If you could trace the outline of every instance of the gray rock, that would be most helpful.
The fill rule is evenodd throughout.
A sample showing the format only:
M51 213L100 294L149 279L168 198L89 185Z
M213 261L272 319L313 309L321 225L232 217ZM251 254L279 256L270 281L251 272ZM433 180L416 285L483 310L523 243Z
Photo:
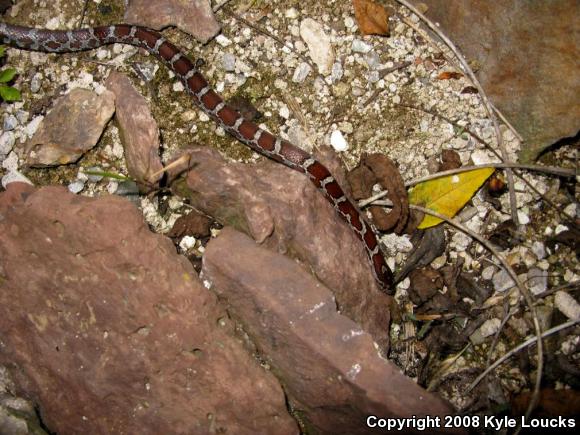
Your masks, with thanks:
M352 51L359 53L367 53L371 51L372 50L372 46L359 39L354 39L352 43Z
M32 93L37 93L41 88L43 76L42 73L38 72L39 73L35 73L31 80L30 85L30 89Z
M16 117L14 115L10 114L4 117L3 127L3 130L8 131L10 131L14 129L18 125L18 121Z
M233 54L229 53L224 53L222 59L222 63L224 70L228 72L232 72L235 71L236 62L236 58Z
M494 289L498 292L504 292L513 287L515 283L508 273L504 269L500 269L493 277L493 281Z
M296 69L293 74L292 81L296 83L302 83L306 78L310 72L311 68L309 64L305 62L302 62Z
M548 275L547 271L542 270L538 268L531 268L527 274L527 285L531 292L535 295L537 295L547 290L547 282Z
M79 193L83 190L85 185L84 181L80 180L75 180L68 185L68 189L71 193L75 194Z
M300 36L306 43L308 47L310 56L318 68L319 74L326 75L330 73L334 60L334 50L331 44L330 37L325 33L322 25L316 21L310 18L305 18L300 25Z
M0 135L0 159L4 159L8 155L12 149L14 145L15 141L14 133L10 131L6 131Z

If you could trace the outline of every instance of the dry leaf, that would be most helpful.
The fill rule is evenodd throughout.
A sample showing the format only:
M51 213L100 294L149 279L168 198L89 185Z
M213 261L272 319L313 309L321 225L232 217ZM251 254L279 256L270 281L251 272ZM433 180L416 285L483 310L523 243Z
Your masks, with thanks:
M445 71L445 72L440 73L437 78L439 80L459 79L459 78L463 77L463 74L458 72L449 71Z
M451 218L470 200L475 193L487 179L494 172L495 168L483 168L448 176L442 177L424 182L417 185L413 188L409 194L409 203L422 206L429 209ZM418 228L423 229L438 225L442 220L433 216L426 215Z
M388 22L389 14L384 7L370 0L353 0L353 5L358 26L362 34L367 35L373 34L378 35L388 35L389 31Z

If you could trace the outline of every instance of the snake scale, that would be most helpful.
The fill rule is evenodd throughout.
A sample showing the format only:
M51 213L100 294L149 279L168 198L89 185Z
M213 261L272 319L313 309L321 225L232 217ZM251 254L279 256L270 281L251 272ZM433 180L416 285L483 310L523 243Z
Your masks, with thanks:
M254 123L245 119L235 110L226 104L221 96L214 91L200 72L197 64L188 59L178 48L156 31L140 26L124 24L104 26L66 31L39 29L0 23L0 38L3 43L21 49L54 53L63 53L89 50L105 45L116 43L128 44L142 48L158 58L180 79L187 91L199 107L227 132L255 151L306 175L332 205L340 217L345 220L363 244L372 266L374 276L383 291L390 292L393 281L392 272L386 264L378 243L374 227L366 221L357 208L347 197L339 184L327 168L308 153L286 141L267 132Z

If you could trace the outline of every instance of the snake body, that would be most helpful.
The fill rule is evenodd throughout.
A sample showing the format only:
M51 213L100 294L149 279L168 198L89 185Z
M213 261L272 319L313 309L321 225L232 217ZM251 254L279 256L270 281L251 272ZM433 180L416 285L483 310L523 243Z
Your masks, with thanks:
M382 289L389 292L393 279L391 270L386 264L378 243L374 227L364 219L357 207L348 199L343 190L327 168L308 153L286 141L267 132L254 123L245 119L235 110L226 104L221 96L214 91L200 72L197 64L188 59L177 47L167 40L158 32L141 26L122 24L63 31L32 28L0 23L0 38L5 44L22 49L54 53L63 53L89 50L105 45L116 43L127 44L143 48L161 60L180 80L197 105L227 132L255 151L306 175L332 205L340 217L347 222L358 238L362 241L372 266L374 276Z

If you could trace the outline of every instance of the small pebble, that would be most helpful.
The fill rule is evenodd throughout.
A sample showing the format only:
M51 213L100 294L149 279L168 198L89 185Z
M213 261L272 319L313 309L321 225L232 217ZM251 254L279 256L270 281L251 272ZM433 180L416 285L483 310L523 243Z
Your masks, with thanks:
M330 142L333 148L338 152L343 152L347 150L348 148L348 144L346 140L342 134L339 130L334 130L331 134Z
M33 76L30 83L30 89L32 93L37 93L41 88L43 76L43 74L39 72L38 72L33 75Z
M191 236L184 236L181 240L179 244L179 247L184 251L188 251L193 248L195 247L196 241L195 237Z
M80 180L77 179L68 185L68 189L71 193L75 194L79 193L83 190L85 185L84 181Z
M509 289L516 285L513 280L507 272L503 269L500 269L493 277L493 283L495 291L500 292L504 292Z
M220 34L215 39L218 44L223 47L226 47L232 44L232 41L226 37L224 35Z
M279 111L279 115L283 118L285 119L289 119L290 115L290 112L288 107L284 104L285 105L282 105Z
M311 68L309 64L305 62L302 62L295 70L292 79L292 81L296 83L300 83L304 81L310 72Z
M6 131L0 135L0 159L4 159L8 155L12 149L15 143L15 138L14 133L10 131Z
M555 233L557 235L565 231L567 231L570 229L567 226L560 224L556 226Z
M527 284L531 292L535 295L537 295L547 290L547 280L548 276L547 272L538 268L531 268L527 274Z
M331 72L331 76L332 82L338 82L342 78L344 73L342 65L340 62L335 62L332 67Z
M569 293L562 291L558 291L555 296L554 303L557 308L567 317L571 320L575 320L580 319L580 304Z
M18 124L18 120L17 119L14 115L10 114L10 115L4 117L3 128L6 131L10 131L14 129Z
M359 53L367 53L373 49L371 48L373 47L359 39L354 39L352 43L352 51Z
M229 53L224 53L223 57L222 58L222 63L224 70L228 72L232 72L235 71L236 62L236 58L233 54Z

